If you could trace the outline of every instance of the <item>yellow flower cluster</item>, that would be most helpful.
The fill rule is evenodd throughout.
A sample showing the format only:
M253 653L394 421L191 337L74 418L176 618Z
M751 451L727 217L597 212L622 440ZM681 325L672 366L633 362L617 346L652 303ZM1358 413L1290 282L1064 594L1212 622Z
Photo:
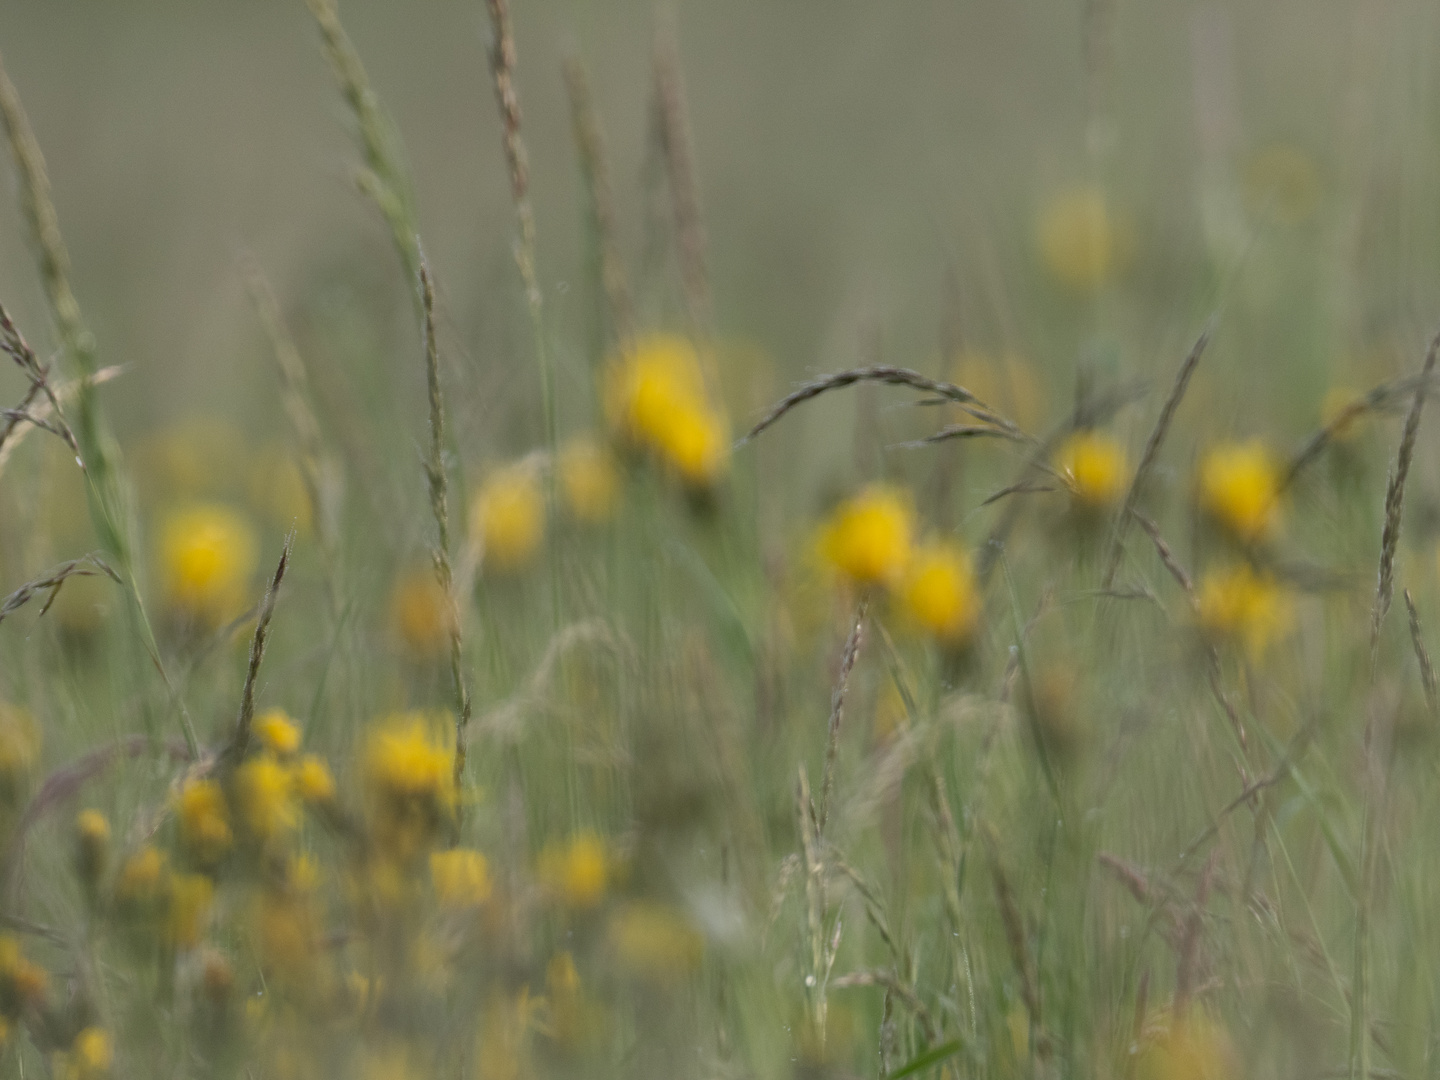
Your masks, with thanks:
M1123 246L1118 223L1103 192L1094 187L1080 187L1057 194L1042 208L1037 227L1037 239L1045 267L1062 284L1075 292L1088 293L1096 291L1109 282L1117 270Z
M113 1041L108 1031L99 1027L91 1026L83 1029L77 1034L68 1050L56 1053L53 1060L51 1074L57 1080L99 1080L109 1074L114 1058Z
M29 711L21 707L0 702L0 801L13 803L22 795L30 774L39 759L42 743L42 732Z
M396 637L407 655L414 661L434 661L447 656L457 613L449 597L441 586L432 567L424 566L407 571L396 580L390 595L390 622Z
M1055 457L1055 466L1076 502L1091 510L1107 508L1117 503L1128 487L1131 475L1128 457L1123 446L1111 436L1094 430L1084 430L1076 433L1064 442Z
M582 829L566 842L551 842L540 852L537 865L537 877L549 893L571 908L584 909L596 906L603 898L610 880L612 861L604 843L596 832Z
M907 494L886 485L873 485L841 504L820 531L819 548L823 560L856 586L890 588L907 617L920 628L946 645L959 646L970 637L979 621L981 602L969 554L951 541L939 540L917 543L913 508Z
M375 840L389 858L402 865L431 847L443 826L453 818L457 799L454 775L454 731L444 718L417 712L390 715L369 733L362 754L362 770L369 817Z
M657 334L641 338L630 350L611 360L604 377L603 398L606 415L615 433L627 444L652 454L691 488L703 490L714 486L725 475L729 459L728 425L722 412L710 401L698 353L692 343L678 336Z
M166 602L177 615L207 628L216 628L240 615L248 605L250 579L256 565L257 543L252 528L242 515L222 504L197 504L173 513L163 524L160 540L160 567Z
M25 957L18 940L9 934L2 934L0 938L0 1015L11 1021L19 1019L29 1010L40 1004L48 988L48 978L44 970Z
M529 458L493 470L480 487L472 500L469 523L470 539L485 569L504 573L517 572L529 565L544 540L546 520L546 506L538 465Z
M1214 636L1241 642L1253 658L1257 658L1290 629L1293 621L1293 603L1290 593L1268 573L1258 573L1247 564L1241 564L1207 573L1199 585L1197 596L1198 617L1201 628Z
M611 944L622 967L634 974L661 983L675 982L697 971L703 955L704 940L699 931L679 912L669 906L647 901L631 901L619 908L610 919L608 931Z
M1222 444L1209 449L1200 462L1198 478L1199 499L1202 507L1216 523L1237 539L1248 544L1267 539L1274 531L1280 517L1280 465L1262 442L1252 440L1247 442Z
M620 475L611 452L590 438L582 436L571 440L559 453L559 478L561 491L574 518L583 525L600 525L610 520L614 513L620 492Z
M492 887L488 863L483 854L475 850L459 848L446 851L433 852L430 857L431 876L436 895L442 906L453 909L463 909L481 906L490 898Z

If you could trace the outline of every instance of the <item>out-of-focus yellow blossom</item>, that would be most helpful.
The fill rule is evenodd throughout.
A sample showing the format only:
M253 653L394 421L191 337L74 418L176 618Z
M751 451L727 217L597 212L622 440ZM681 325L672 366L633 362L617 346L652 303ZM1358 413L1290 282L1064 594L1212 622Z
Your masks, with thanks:
M296 828L300 820L300 809L296 800L291 770L267 753L247 759L237 770L234 779L234 789L240 812L251 834L263 842L271 840Z
M204 933L214 899L214 884L210 878L202 874L175 874L171 882L169 910L166 922L166 937L172 947L183 950L192 949L199 945Z
M288 888L300 893L312 893L318 888L321 878L321 869L313 857L302 853L294 855L287 861L285 871L285 883Z
M956 357L951 366L950 380L968 390L981 400L1028 431L1034 430L1044 421L1046 410L1045 392L1032 367L1021 356L1006 354L998 357L972 350L964 350Z
M234 466L251 458L244 431L226 417L213 415L196 415L173 424L142 441L136 448L134 474L141 487L141 495L150 503L223 497L235 493L241 478Z
M1266 214L1286 225L1298 225L1314 214L1320 202L1321 188L1319 173L1312 158L1298 147L1287 143L1275 143L1263 148L1251 158L1245 169L1244 184L1246 198L1253 212Z
M258 898L254 913L254 928L261 961L268 977L294 987L308 987L315 989L314 984L322 972L323 944L318 919L308 896L300 892L268 890Z
M542 884L570 908L583 909L594 907L602 899L609 884L611 861L603 840L591 830L581 830L566 843L552 842L543 849L538 857L537 874Z
M947 645L962 645L972 634L978 621L981 606L970 556L956 544L937 540L917 548L909 561L899 592L904 612L922 629Z
M99 1080L109 1074L114 1058L113 1039L104 1028L89 1026L79 1032L68 1051L57 1054L53 1074L56 1080Z
M587 525L598 525L609 521L613 515L619 497L620 479L618 468L610 452L587 436L570 440L561 451L559 461L559 477L566 504L576 520Z
M841 504L834 512L822 531L820 541L821 554L829 564L856 583L862 585L895 585L904 576L912 551L914 516L909 499L897 489L882 485L872 485Z
M573 995L580 990L580 979L574 961L573 954L567 950L556 953L547 964L546 973L546 985L550 993L555 996Z
M516 572L529 565L544 540L546 507L538 468L528 459L493 470L475 494L470 513L469 528L471 541L480 553L484 568L503 572Z
M1331 429L1330 437L1338 442L1353 442L1363 429L1364 413L1347 414L1362 401L1363 395L1352 387L1344 386L1334 386L1327 391L1320 406L1320 417L1322 425Z
M430 843L453 814L456 800L453 733L449 724L426 714L414 712L389 716L368 735L363 752L362 769L370 814L377 838L383 848L399 859L409 859Z
M217 782L206 779L190 779L183 783L176 801L176 806L182 843L201 864L212 864L229 850L233 839L224 792Z
M23 784L39 758L42 742L42 733L29 711L20 706L0 702L0 797L13 800L21 794Z
M1117 502L1125 492L1130 480L1130 467L1125 448L1109 435L1092 430L1075 433L1065 441L1055 457L1055 465L1076 501L1087 507L1097 509L1110 506Z
M474 850L458 848L430 854L430 865L433 885L440 904L449 908L460 909L479 906L489 899L492 889L488 863L483 854Z
M256 563L257 545L253 530L243 516L221 504L198 504L172 514L162 526L160 548L161 574L167 603L181 615L213 629L245 611L249 582Z
M104 874L108 857L111 832L107 819L98 810L86 809L78 813L75 824L76 848L76 866L78 875L88 888L93 888Z
M283 709L269 709L253 719L252 730L262 746L278 756L287 756L294 753L299 747L301 739L300 732L294 722Z
M1199 623L1203 630L1218 637L1235 639L1241 642L1253 657L1257 657L1288 631L1293 621L1293 603L1289 592L1269 574L1257 573L1247 564L1241 564L1207 573L1199 585L1197 601Z
M683 915L672 907L656 903L635 901L628 903L615 912L609 923L609 940L621 965L635 974L662 982L674 981L692 973L699 967L704 948L704 938Z
M25 957L19 941L11 935L4 934L0 936L0 1014L13 1018L18 1017L28 1009L41 1003L48 987L48 977L43 969Z
M1211 448L1202 458L1199 469L1199 496L1202 507L1226 530L1242 541L1254 542L1265 538L1273 532L1280 515L1280 467L1269 450L1258 439L1245 442L1224 444Z
M167 872L167 860L163 853L151 845L145 845L129 857L121 867L115 886L116 896L129 904L150 905L157 903L161 898Z
M1115 218L1102 191L1091 187L1080 187L1056 195L1042 208L1037 225L1037 238L1045 266L1058 281L1074 291L1087 293L1096 291L1110 280L1117 268L1121 245Z
M435 660L447 656L452 632L457 615L453 603L440 584L432 568L426 567L407 571L398 578L391 593L390 611L393 630L400 643L413 660Z
M1223 1029L1196 1013L1192 1012L1162 1028L1143 1043L1137 1056L1135 1072L1136 1080L1229 1080L1238 1074L1236 1057L1230 1041Z
M305 802L312 805L318 805L330 802L335 796L335 783L332 773L324 760L314 755L305 755L295 765L293 771L293 783L296 794Z
M613 429L626 441L655 455L692 487L703 489L714 485L728 469L729 453L728 425L722 412L709 399L699 357L693 345L682 337L658 334L641 338L630 351L611 361L605 374L603 396L606 415Z

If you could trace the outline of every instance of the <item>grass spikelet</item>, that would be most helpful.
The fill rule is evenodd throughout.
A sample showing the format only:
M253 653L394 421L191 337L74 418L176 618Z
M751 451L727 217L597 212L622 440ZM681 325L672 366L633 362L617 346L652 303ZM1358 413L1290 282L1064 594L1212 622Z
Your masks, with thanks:
M1109 553L1102 578L1101 589L1111 589L1122 558L1125 536L1145 482L1154 464L1195 371L1213 333L1216 317L1212 315L1178 370L1170 392L1147 439L1144 449L1114 523Z
M1409 628L1411 640L1418 664L1427 707L1433 717L1440 716L1440 694L1437 690L1436 674L1424 641L1417 610L1409 589L1403 591L1409 619Z
M234 767L245 757L250 745L255 708L256 683L268 640L269 629L280 587L289 564L294 538L293 531L287 535L279 559L259 608L256 627L252 638L240 706L233 735L221 756L221 761L226 768Z
M83 469L81 453L75 436L63 415L60 402L49 381L49 365L39 361L33 350L21 334L7 311L0 304L0 351L11 357L23 373L30 385L17 408L6 412L4 425L0 427L0 449L21 423L28 423L58 436L66 442ZM48 405L53 421L47 416L37 416L30 408L42 396Z
M466 760L466 732L472 709L470 693L463 671L461 622L455 598L454 578L449 553L450 547L447 474L444 457L445 419L434 318L435 295L429 266L420 252L420 273L430 432L429 453L425 467L432 516L436 527L436 541L431 553L438 584L449 607L448 628L450 669L457 709L454 763L454 781L457 791L461 786Z
M40 613L41 617L50 609L66 580L75 577L105 576L119 584L120 579L98 554L92 553L56 567L43 576L28 582L0 600L0 621L22 608L38 593L49 592Z
M1381 627L1392 602L1394 564L1399 542L1406 482L1413 457L1429 381L1440 353L1440 332L1430 342L1405 424L1395 463L1386 491L1384 523L1376 591L1370 629L1372 669L1375 662Z
M857 607L852 627L847 637L831 702L821 794L816 823L817 838L822 837L828 820L829 806L834 784L834 773L838 752L839 740L849 680L859 653L868 606L868 599L862 599Z

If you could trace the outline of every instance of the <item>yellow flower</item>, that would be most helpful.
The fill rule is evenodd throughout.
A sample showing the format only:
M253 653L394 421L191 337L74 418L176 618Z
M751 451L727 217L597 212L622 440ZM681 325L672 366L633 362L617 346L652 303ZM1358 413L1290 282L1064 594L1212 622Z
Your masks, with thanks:
M304 755L294 767L292 781L296 792L304 802L314 805L328 803L335 797L335 781L326 763L316 755Z
M1258 439L1247 442L1226 444L1211 448L1202 459L1199 470L1199 496L1202 507L1223 527L1243 542L1253 542L1264 538L1272 532L1279 518L1280 468L1268 450Z
M79 877L92 889L104 873L108 855L111 831L107 819L98 810L86 809L77 816L75 824L76 842L76 864Z
M1285 225L1296 225L1310 217L1318 207L1321 195L1321 186L1318 171L1311 157L1293 144L1276 143L1263 148L1250 159L1245 171L1245 194L1252 211L1267 214Z
M1041 254L1046 267L1062 284L1077 292L1093 292L1105 284L1112 276L1118 260L1117 225L1103 192L1096 188L1082 186L1053 197L1042 210L1038 224L1038 239Z
M918 548L910 560L899 594L905 612L924 630L946 644L959 645L970 637L978 620L980 606L973 569L968 554L953 543L937 541Z
M453 735L448 725L422 713L414 712L389 716L369 734L363 751L362 770L374 828L380 845L401 860L409 858L435 838L442 824L452 816L456 800Z
M1288 631L1293 621L1293 607L1290 595L1270 574L1258 574L1247 564L1243 564L1207 573L1200 583L1197 600L1199 622L1203 630L1216 636L1240 641L1253 657L1258 658L1269 646Z
M267 753L245 760L235 773L235 793L240 810L251 833L261 841L268 841L297 827L300 820L300 810L296 801L291 770Z
M601 901L608 886L610 862L604 843L594 831L584 830L573 836L567 844L550 843L541 851L536 871L542 883L568 906L578 909L592 908Z
M821 552L827 562L856 583L864 585L897 583L905 572L910 556L914 528L912 508L907 497L893 488L877 485L864 490L838 507L821 533Z
M17 1017L28 1008L40 1004L48 987L48 977L44 970L24 956L19 941L9 934L0 935L0 1013L12 1017Z
M317 916L307 895L299 892L265 891L257 901L253 917L256 941L262 964L267 976L295 986L312 984L319 973L323 944Z
M1192 1012L1159 1031L1144 1043L1136 1059L1136 1080L1226 1080L1237 1075L1237 1064L1232 1046L1224 1031L1219 1026Z
M1125 492L1131 476L1125 448L1111 436L1091 430L1075 433L1063 444L1056 456L1055 464L1077 502L1092 508L1103 508L1116 503Z
M183 783L177 799L177 812L182 843L202 864L210 864L218 860L230 847L233 839L224 792L216 782L204 779L190 779Z
M457 909L479 906L489 899L492 889L487 860L481 852L467 849L453 849L430 854L430 866L435 892L442 906Z
M486 480L476 495L470 513L470 536L486 567L505 572L518 571L528 565L543 541L545 528L545 501L537 470L531 462L524 460L495 470Z
M166 602L182 615L213 629L242 613L247 605L249 581L257 558L256 540L249 524L240 514L220 504L198 504L170 515L161 531L160 557Z
M294 722L283 709L276 708L267 711L254 718L252 726L254 733L263 747L277 755L283 756L292 754L298 749L300 742L300 733Z
M432 567L408 571L398 579L391 593L390 608L392 627L400 643L413 660L432 660L446 657L457 614L450 599L440 585Z
M575 519L586 525L600 525L611 519L618 499L620 479L616 464L610 452L586 436L570 440L561 452L559 460L559 476L566 503Z
M720 480L728 466L729 446L727 425L722 412L709 399L699 357L691 342L673 335L656 334L639 339L631 351L611 361L606 371L603 390L604 407L612 428L631 445L650 451L692 487L705 488Z
M637 901L626 904L612 916L609 926L609 940L621 965L633 973L661 982L672 982L692 973L699 967L704 947L703 937L679 912L665 905Z
M214 897L214 883L204 874L176 874L171 881L170 902L166 930L166 936L171 946L177 949L186 950L196 947L202 939Z
M108 1074L113 1063L114 1055L113 1041L109 1033L102 1028L91 1026L84 1029L76 1036L68 1053L59 1056L62 1060L54 1073L58 1080L98 1080Z
M160 899L167 869L165 855L153 846L145 845L130 857L122 866L115 885L116 894L121 900L138 905L154 904Z

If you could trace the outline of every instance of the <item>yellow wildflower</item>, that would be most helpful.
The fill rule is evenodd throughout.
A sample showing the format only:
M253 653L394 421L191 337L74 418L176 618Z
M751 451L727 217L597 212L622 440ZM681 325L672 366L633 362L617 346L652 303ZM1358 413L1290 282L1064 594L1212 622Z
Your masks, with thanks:
M1051 199L1042 210L1038 223L1038 242L1045 266L1060 283L1077 292L1093 292L1108 282L1115 271L1118 259L1117 224L1103 192L1096 188L1080 187L1060 194Z
M1219 637L1232 638L1241 641L1253 657L1257 657L1288 631L1293 620L1293 606L1289 593L1269 574L1257 573L1247 564L1243 564L1207 573L1200 583L1197 599L1199 623L1203 630Z
M572 439L562 450L559 459L559 474L560 484L566 503L575 519L586 525L604 524L612 517L619 494L620 477L611 453L588 437Z
M829 563L858 585L896 584L905 572L910 556L914 529L913 514L908 498L894 488L874 484L838 507L821 533L821 553Z
M426 567L405 572L395 583L390 600L391 623L399 642L413 660L432 660L447 657L451 635L457 615L451 600L440 585L432 568Z
M48 978L44 970L24 956L20 943L16 938L4 933L0 938L0 1014L16 1018L28 1008L40 1004L48 987Z
M692 973L699 967L704 947L703 937L681 913L665 905L639 901L626 904L612 916L609 926L610 942L620 963L632 973L663 982L671 982Z
M233 838L224 794L218 783L207 779L189 779L182 784L177 800L177 813L182 843L202 865L215 862L230 848Z
M294 790L304 802L313 805L328 803L335 797L335 782L328 766L322 759L314 755L304 755L294 767L292 778Z
M1232 1046L1224 1031L1219 1026L1193 1012L1165 1027L1143 1044L1136 1060L1135 1074L1138 1080L1224 1080L1237 1075L1237 1064Z
M166 520L161 532L160 557L166 602L180 614L212 629L239 615L246 607L249 581L256 562L257 544L251 527L241 515L220 504L199 504L175 513Z
M957 645L968 639L978 621L980 602L970 558L966 552L953 543L938 541L919 547L910 559L899 593L904 610L921 628L946 644Z
M319 971L323 945L318 919L308 896L295 891L283 892L268 890L258 899L253 916L256 940L262 964L268 977L296 986L303 986L313 982Z
M214 899L214 884L209 877L202 874L176 874L171 881L169 912L166 924L166 936L170 945L176 949L187 950L196 947L202 939Z
M21 707L0 702L0 800L13 802L22 797L30 771L38 761L42 744L42 733L29 711Z
M514 572L522 569L530 563L544 539L546 507L538 470L532 461L522 460L494 470L476 493L471 508L469 524L471 542L479 553L485 567L502 572Z
M1279 518L1280 468L1267 448L1256 439L1248 442L1223 444L1208 451L1202 459L1199 470L1199 496L1202 507L1224 528L1242 541L1252 542L1266 538L1273 530Z
M559 997L576 994L580 988L580 981L572 953L566 950L555 954L547 964L546 975L546 985L552 996Z
M1245 170L1245 194L1252 211L1265 214L1286 225L1299 225L1314 213L1320 202L1321 186L1318 170L1310 156L1298 147L1284 143L1274 143L1262 149L1251 158Z
M1110 436L1091 430L1075 433L1063 444L1055 458L1055 465L1077 502L1091 508L1103 508L1116 503L1124 493L1130 480L1129 462L1124 447Z
M254 718L252 729L262 746L278 756L293 754L298 748L301 740L300 733L294 722L283 709L270 709Z
M436 836L442 824L452 816L456 800L453 735L447 725L419 712L391 715L370 733L363 752L363 776L378 840L398 858L407 858Z
M237 770L235 776L235 793L240 810L251 833L260 841L268 841L295 828L300 820L299 806L295 800L291 771L269 754L262 754L245 761Z
M161 896L167 870L167 860L164 854L151 845L145 845L129 857L121 867L115 885L116 894L123 901L138 905L149 905L158 902Z
M487 860L481 852L467 849L453 849L430 854L430 866L435 892L442 906L457 909L479 906L489 899L492 887Z
M727 424L722 413L709 399L698 353L690 342L677 336L658 334L640 339L631 351L612 361L606 371L603 395L607 418L618 434L632 445L652 452L692 487L707 488L720 479L728 466L729 445Z
M67 1053L58 1056L62 1059L54 1071L57 1080L98 1080L108 1074L113 1063L114 1053L113 1041L109 1033L101 1027L89 1026L79 1032Z
M107 860L111 831L107 819L98 810L86 809L77 816L75 825L76 843L76 863L78 875L88 886L93 887L104 873Z
M541 851L536 870L542 883L568 906L578 909L592 908L601 901L608 886L610 862L604 843L594 831L584 830L572 837L567 844L551 843Z

